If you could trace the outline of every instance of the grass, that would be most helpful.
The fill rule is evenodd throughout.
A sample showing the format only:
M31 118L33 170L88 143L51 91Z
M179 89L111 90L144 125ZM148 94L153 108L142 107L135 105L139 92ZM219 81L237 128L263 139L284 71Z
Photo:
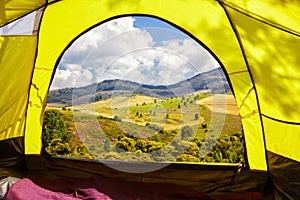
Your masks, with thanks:
M114 96L113 98L104 100L89 104L85 104L74 107L73 110L77 110L81 112L74 112L75 119L79 121L95 121L97 115L112 119L116 115L123 120L121 121L141 126L145 126L148 122L154 124L166 130L174 130L179 131L180 128L186 125L193 127L197 131L197 135L202 137L208 134L213 135L226 134L230 133L241 132L241 124L239 115L222 113L213 111L211 106L207 104L209 95L205 94L196 94L187 96L174 98L164 99L140 95L132 95ZM48 104L47 108L61 109L62 104ZM66 110L61 111L71 118L71 112ZM197 112L200 117L198 120L195 120L195 115ZM231 97L227 97L230 101L230 105L234 104ZM207 128L202 128L202 123L208 124ZM198 102L204 102L203 105ZM228 113L232 113L229 110Z
M201 102L206 102L208 95L192 95L181 97L165 99L161 99L139 95L131 96L116 96L111 99L104 100L89 104L80 105L73 108L61 109L60 105L50 105L52 108L59 109L63 116L63 120L78 138L89 150L89 152L97 158L106 158L111 159L115 156L117 160L123 159L127 160L129 155L122 157L124 153L120 153L108 151L107 149L114 148L119 142L123 142L122 137L126 136L128 141L132 141L142 140L146 143L145 148L149 148L158 144L162 146L170 144L175 141L184 142L191 145L191 142L181 138L181 129L185 126L190 126L193 132L192 140L206 141L207 145L203 145L203 149L212 148L212 146L207 146L215 136L228 135L233 135L242 131L241 122L239 115L220 112L213 110L209 104L199 104L199 100L204 100ZM145 125L148 123L152 125L156 125L155 129L148 126ZM118 116L121 120L113 120L114 116ZM194 118L196 114L200 115L198 119ZM135 156L132 160L140 159ZM139 158L147 160L151 158ZM171 149L169 153L174 151ZM123 143L128 145L130 143ZM114 154L109 156L107 154Z
M213 124L223 124L222 120L225 120L225 114L221 114L216 112L212 112L207 105L198 105L203 99L204 103L209 95L205 94L197 94L174 98L163 99L135 94L131 96L127 95L119 96L114 96L113 98L104 100L89 104L85 104L74 107L73 109L81 111L82 113L98 115L108 118L114 118L114 116L118 116L122 121L144 126L148 123L151 123L161 127L167 130L178 130L183 126L187 125L197 127L203 123L210 123L210 119L212 115L214 123L207 128L212 132L221 131L221 127L217 127ZM227 120L230 124L235 124L229 121L236 121L234 115L228 115ZM200 116L199 120L195 120L195 116L196 112ZM229 132L225 129L230 129L226 127L222 132ZM80 114L76 114L77 118ZM231 128L235 129L235 125ZM204 133L200 134L204 136Z

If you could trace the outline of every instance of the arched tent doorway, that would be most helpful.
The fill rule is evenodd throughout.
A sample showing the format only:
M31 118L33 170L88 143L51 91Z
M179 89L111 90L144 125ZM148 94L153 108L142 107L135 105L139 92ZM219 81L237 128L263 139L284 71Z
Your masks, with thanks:
M36 139L41 137L42 122L45 100L54 69L63 51L78 35L97 24L118 16L139 14L153 16L167 21L194 36L197 40L201 41L213 52L223 65L232 85L238 104L244 128L249 165L252 172L257 170L268 173L276 188L288 197L295 198L299 196L297 175L299 170L298 136L299 122L299 113L297 107L299 100L298 72L299 60L297 54L299 46L299 3L295 1L276 2L270 1L259 2L253 1L188 1L162 1L151 4L146 1L102 1L98 2L90 1L35 1L27 2L16 0L1 3L1 24L4 28L6 24L40 8L44 9L40 25L30 36L1 34L1 80L5 83L0 86L3 96L1 96L1 138L3 143L14 149L19 158L9 154L8 159L19 160L25 155L40 155L41 141ZM12 80L18 80L25 84L20 89L16 81L10 81L12 74L16 75ZM23 62L17 63L21 57ZM12 67L16 72L11 73Z

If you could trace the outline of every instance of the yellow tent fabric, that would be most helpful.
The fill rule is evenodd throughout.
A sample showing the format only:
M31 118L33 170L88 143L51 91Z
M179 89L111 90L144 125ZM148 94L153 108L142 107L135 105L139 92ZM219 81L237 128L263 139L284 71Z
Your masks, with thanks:
M237 40L223 9L216 1L200 1L189 1L189 5L182 1L162 1L156 4L149 4L148 1L136 1L132 8L132 1L121 1L116 4L106 1L97 2L67 1L59 2L50 5L46 8L41 25L39 36L39 46L34 75L32 81L34 85L31 89L30 98L30 102L37 106L29 106L27 120L32 121L26 126L25 146L26 154L36 154L40 152L41 144L39 143L32 144L34 138L40 137L42 120L38 117L42 114L43 102L37 97L41 96L43 100L45 99L52 74L52 70L60 56L68 45L75 37L96 24L117 16L125 15L140 14L158 17L168 21L180 27L195 36L212 50L224 65L231 79L243 119L243 124L246 137L249 163L252 169L266 170L265 152L264 147L262 130L256 101L255 92ZM200 12L199 8L207 8ZM195 20L191 20L189 16L193 16ZM206 27L205 31L201 28L198 27ZM79 21L77 16L81 16ZM59 25L56 21L60 21Z
M298 132L300 115L297 109L297 105L300 99L299 92L300 87L299 83L299 68L300 60L297 55L297 51L300 47L299 28L300 23L294 19L296 9L300 10L297 4L288 4L286 8L281 4L274 4L283 9L291 8L292 14L280 11L272 7L266 14L269 20L271 14L280 13L278 14L288 21L281 21L282 18L276 16L277 21L266 21L264 15L259 17L250 12L248 16L244 14L242 9L231 5L228 9L233 22L239 34L249 66L249 71L252 75L257 92L264 129L264 133L266 138L266 145L268 150L295 160L300 160L300 156L298 152L299 136ZM284 27L289 24L289 27Z
M37 35L23 36L0 35L0 42L0 81L0 140L18 137L24 137L25 155L40 154L42 145L41 138L43 115L48 90L54 70L66 48L81 34L95 26L113 18L129 15L145 15L155 17L166 21L182 29L207 46L224 67L232 85L238 105L244 130L247 150L247 156L250 169L266 171L271 166L268 160L268 152L300 163L300 156L298 152L300 140L300 113L298 107L300 100L300 59L298 51L300 44L300 1L294 1L218 0L167 0L151 2L147 0L105 0L97 1L89 0L41 1L12 0L0 2L0 26L4 25L45 5L45 8Z
M44 0L29 0L31 1L25 0L12 0L6 1L6 0L0 2L0 26L19 18L20 17L27 14L27 13L31 12L36 9L44 5L47 2Z
M0 78L1 82L0 88L1 92L0 101L0 140L21 136L24 136L25 115L28 101L28 88L30 84L31 76L33 70L36 48L37 39L36 36L0 36L1 54L1 69ZM21 63L19 58L23 58Z

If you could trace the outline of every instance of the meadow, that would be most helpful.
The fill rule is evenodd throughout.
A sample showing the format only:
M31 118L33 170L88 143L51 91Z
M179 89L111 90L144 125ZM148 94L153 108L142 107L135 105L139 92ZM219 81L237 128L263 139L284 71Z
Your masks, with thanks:
M90 159L127 160L131 161L168 162L207 162L214 163L218 162L227 163L235 163L244 161L244 141L242 131L241 121L238 113L233 112L234 107L231 95L218 96L212 101L213 96L206 94L191 94L189 95L165 99L139 95L130 95L114 96L111 98L91 103L79 105L74 107L64 107L64 109L59 110L53 106L47 112L56 117L56 123L60 120L61 127L51 124L53 121L46 119L50 115L45 115L44 129L45 147L47 152L52 155L72 157L78 157ZM49 131L50 126L51 127L60 131ZM219 108L222 103L223 109ZM217 106L212 106L212 102Z

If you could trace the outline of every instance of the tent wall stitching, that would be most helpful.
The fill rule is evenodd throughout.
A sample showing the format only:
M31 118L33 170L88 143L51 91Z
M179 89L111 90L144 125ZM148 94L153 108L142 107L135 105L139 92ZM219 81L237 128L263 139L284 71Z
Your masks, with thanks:
M287 124L296 125L300 125L300 122L294 122L282 120L272 117L269 116L264 114L260 114L263 116L269 119L279 122Z
M32 83L35 69L36 58L37 58L39 47L38 49L39 39L39 32L41 24L41 23L43 19L44 12L47 6L47 3L42 9L42 7L40 8L41 16L40 16L38 25L37 30L36 36L37 38L36 46L36 50L34 59L33 68L31 75L30 84L29 84L27 100L27 108L25 112L25 122L23 132L24 130L24 137L26 133L26 129L27 119L28 106L34 106L30 104L30 94L31 86L33 86L38 92L39 90L39 89L33 82ZM25 144L25 140L23 140L23 144L25 150L26 147ZM42 102L42 98L40 95L39 98ZM48 1L47 2L48 4Z
M258 96L256 87L254 81L253 75L252 75L248 61L246 57L246 54L240 37L238 31L235 26L227 9L225 4L222 3L224 2L219 1L219 3L222 7L223 8L233 30L236 36L237 41L238 41L243 58L245 63L248 70L249 75L253 86L253 90L255 94L256 98L257 108L258 106L258 111L262 129L264 147L267 166L268 180L269 178L269 169L267 151L266 145L266 141L264 129L264 126L262 118L260 104ZM248 95L250 93L249 91ZM246 141L245 142L246 144Z
M6 23L2 25L0 25L0 29L1 28L15 21L17 21L22 18L32 13L33 12L38 11L38 10L43 8L49 3L45 3L44 5L39 7L35 9L30 11L31 12L25 13L25 14L18 17L10 21L9 21Z
M222 4L236 11L253 19L267 25L271 26L275 28L291 34L296 36L300 37L300 33L296 31L282 25L274 22L270 20L256 14L243 9L233 4L229 4L229 3L222 2Z

